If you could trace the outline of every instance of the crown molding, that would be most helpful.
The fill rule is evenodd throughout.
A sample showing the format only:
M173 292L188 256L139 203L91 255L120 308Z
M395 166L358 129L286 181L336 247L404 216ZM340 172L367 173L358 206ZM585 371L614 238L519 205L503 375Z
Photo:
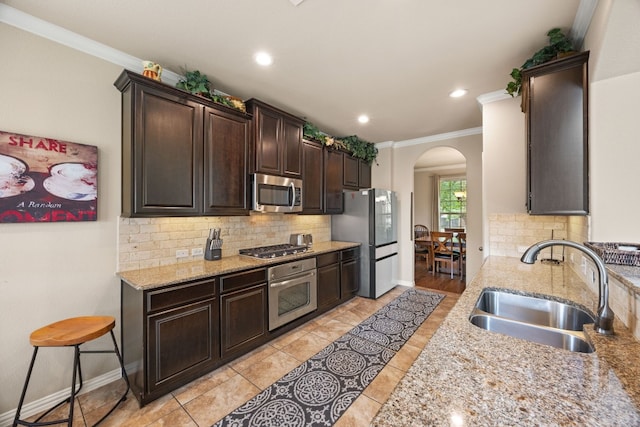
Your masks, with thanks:
M12 26L74 49L117 65L129 70L140 73L142 70L141 59L128 54L43 20L28 14L0 2L0 21ZM175 85L181 79L180 75L169 70L163 69L162 78L164 83Z
M500 90L480 95L476 99L478 103L479 103L481 107L489 103L503 100L512 98L504 89Z
M376 148L380 149L389 148L393 148L394 144L394 142L392 141L387 141L383 142L377 143L374 144Z
M476 127L467 129L434 135L412 139L393 143L393 148L399 148L417 145L446 140L469 136L482 134L482 127Z
M582 49L584 39L591 22L597 6L597 0L581 0L578 7L570 33L570 37L573 39L575 48L579 51Z
M457 164L453 164L437 166L425 167L419 167L414 169L414 172L424 172L433 173L454 170L462 170L466 169L467 163L459 163Z

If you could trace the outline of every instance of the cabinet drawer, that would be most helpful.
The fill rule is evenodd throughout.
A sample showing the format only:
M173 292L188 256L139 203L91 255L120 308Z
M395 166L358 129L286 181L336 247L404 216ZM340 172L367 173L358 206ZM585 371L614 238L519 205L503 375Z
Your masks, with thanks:
M317 266L318 268L337 263L339 260L339 252L335 251L336 252L325 253L327 254L321 254L317 256Z
M355 247L355 248L343 250L341 253L341 261L346 261L354 259L359 257L359 247Z
M215 293L215 279L207 279L209 280L192 283L150 291L146 295L146 308L147 312L163 310L207 298L211 298Z
M266 269L258 269L220 277L221 293L227 292L232 290L236 290L266 282Z

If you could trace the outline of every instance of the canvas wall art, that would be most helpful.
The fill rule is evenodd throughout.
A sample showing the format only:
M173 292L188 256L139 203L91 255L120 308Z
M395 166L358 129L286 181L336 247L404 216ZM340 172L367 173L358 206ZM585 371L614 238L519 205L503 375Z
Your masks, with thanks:
M97 221L97 189L98 151L96 146L81 144L44 137L24 135L0 131L0 223L55 222Z

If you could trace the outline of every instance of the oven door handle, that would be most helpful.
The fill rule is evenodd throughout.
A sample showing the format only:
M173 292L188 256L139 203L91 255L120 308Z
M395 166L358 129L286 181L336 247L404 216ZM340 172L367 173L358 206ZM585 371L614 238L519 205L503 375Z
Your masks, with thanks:
M290 285L291 284L297 282L301 282L301 279L306 279L306 278L315 276L316 272L315 271L311 271L302 276L288 280L274 283L270 284L270 288L276 288Z

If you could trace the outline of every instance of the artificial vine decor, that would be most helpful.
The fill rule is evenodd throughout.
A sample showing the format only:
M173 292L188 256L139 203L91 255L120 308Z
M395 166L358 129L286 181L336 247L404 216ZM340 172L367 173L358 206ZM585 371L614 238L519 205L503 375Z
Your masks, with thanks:
M573 41L568 37L559 28L555 28L550 30L547 34L549 38L549 44L539 50L530 58L526 60L520 68L514 68L510 74L513 80L509 82L506 88L507 93L514 97L519 95L522 87L522 71L531 67L542 64L574 51Z
M316 126L309 122L305 122L303 130L303 136L307 139L319 142L326 146L334 148L340 148L351 153L352 156L364 160L370 165L377 159L378 150L373 143L361 139L355 135L342 137L332 137L320 131Z
M184 90L197 95L202 96L220 104L243 111L245 111L245 107L243 102L237 98L230 96L217 94L212 90L210 82L205 74L201 74L198 70L191 71L183 70L185 76L176 84L176 88Z

